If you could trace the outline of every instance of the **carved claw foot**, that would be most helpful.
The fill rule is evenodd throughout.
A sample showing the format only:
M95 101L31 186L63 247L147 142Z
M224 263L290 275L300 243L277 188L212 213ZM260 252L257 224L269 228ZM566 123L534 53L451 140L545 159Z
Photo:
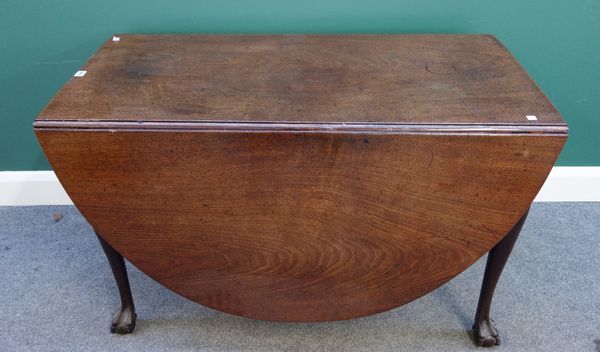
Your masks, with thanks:
M487 347L491 347L496 345L500 345L500 338L498 332L495 327L493 321L489 318L484 318L474 324L473 327L474 332L476 341L478 346Z
M111 333L124 334L131 334L134 330L137 316L135 312L131 307L127 307L120 310L113 320L111 326Z
M111 333L124 334L132 333L135 327L136 319L135 307L132 295L124 259L116 250L99 235L96 233L102 247L110 264L117 286L120 295L121 303L121 308L120 310L111 323Z
M475 341L479 346L488 347L496 345L500 345L500 338L492 320L489 318L491 305L494 292L500 276L512 250L527 216L528 212L527 210L519 221L513 227L505 237L489 252L478 304L473 326Z

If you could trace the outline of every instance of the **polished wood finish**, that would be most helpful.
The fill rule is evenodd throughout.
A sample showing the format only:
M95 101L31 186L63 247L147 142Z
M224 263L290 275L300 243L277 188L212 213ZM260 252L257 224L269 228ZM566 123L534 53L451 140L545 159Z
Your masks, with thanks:
M85 77L73 77L40 115L40 119L63 120L220 121L390 123L516 124L520 125L563 124L559 114L509 53L493 36L481 35L267 35L224 36L206 35L120 35L117 43L109 39L82 69L87 71ZM527 121L525 115L536 115L539 121Z
M229 313L260 319L287 321L322 321L354 318L388 310L422 296L454 277L499 243L525 213L553 165L567 137L567 128L561 117L507 51L491 36L436 35L268 36L159 36L127 35L106 43L85 66L86 76L72 79L50 103L33 125L40 142L59 179L80 211L110 246L155 280L189 299Z
M132 263L165 286L204 305L235 314L268 320L305 321L348 319L387 310L421 296L455 276L492 248L519 219L544 181L565 138L557 136L478 136L385 134L125 131L116 132L39 130L37 134L57 174L77 207L103 237Z
M492 319L490 317L490 311L493 295L497 284L501 274L519 235L528 213L527 211L504 238L489 252L487 260L485 272L473 327L476 341L479 346L488 347L500 344L500 337Z

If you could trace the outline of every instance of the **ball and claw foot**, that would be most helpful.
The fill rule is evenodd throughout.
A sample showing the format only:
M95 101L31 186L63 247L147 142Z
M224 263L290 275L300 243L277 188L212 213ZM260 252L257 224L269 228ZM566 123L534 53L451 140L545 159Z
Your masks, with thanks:
M134 330L137 316L135 312L129 306L120 310L115 317L112 322L111 327L111 333L122 334L131 334Z
M498 332L495 327L493 322L490 318L486 318L476 322L473 326L474 333L476 341L478 346L486 347L490 347L500 345L500 338Z
M498 332L494 325L493 321L490 317L490 312L493 295L500 276L512 250L527 216L528 209L503 239L493 248L489 251L483 280L473 326L474 334L474 339L478 346L487 347L500 345L500 340Z
M96 233L98 238L107 258L114 276L121 300L121 307L119 311L112 321L111 326L111 333L124 334L128 334L132 333L135 327L136 319L135 307L132 295L124 259L116 250L99 235Z

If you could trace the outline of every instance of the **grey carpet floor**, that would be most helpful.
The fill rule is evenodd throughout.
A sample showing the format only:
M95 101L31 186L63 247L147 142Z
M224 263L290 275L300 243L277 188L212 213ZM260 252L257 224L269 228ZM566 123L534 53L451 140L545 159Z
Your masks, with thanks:
M109 334L108 325L119 304L115 284L105 258L91 228L73 206L42 206L38 207L0 207L0 351L413 351L459 351L484 350L474 346L469 332L477 301L485 257L463 273L439 289L409 304L388 312L356 320L328 323L277 323L251 320L218 312L193 303L164 288L133 267L129 266L131 282L138 313L138 323L134 334L123 336ZM533 208L497 289L492 313L502 337L502 345L493 349L507 351L600 351L600 203L536 203ZM53 212L63 212L64 218L57 222L53 220Z

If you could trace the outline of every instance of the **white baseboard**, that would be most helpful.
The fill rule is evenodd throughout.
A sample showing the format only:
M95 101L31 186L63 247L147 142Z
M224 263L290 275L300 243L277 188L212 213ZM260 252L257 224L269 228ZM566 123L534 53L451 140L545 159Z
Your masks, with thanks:
M72 202L62 187L53 171L1 171L0 176L0 206L54 205L70 205ZM600 202L600 167L554 167L543 187L535 199L536 202Z
M600 202L600 167L554 167L544 185L534 200L536 202Z
M53 171L2 171L0 174L0 206L15 206L38 205L69 205L73 204L61 185Z

